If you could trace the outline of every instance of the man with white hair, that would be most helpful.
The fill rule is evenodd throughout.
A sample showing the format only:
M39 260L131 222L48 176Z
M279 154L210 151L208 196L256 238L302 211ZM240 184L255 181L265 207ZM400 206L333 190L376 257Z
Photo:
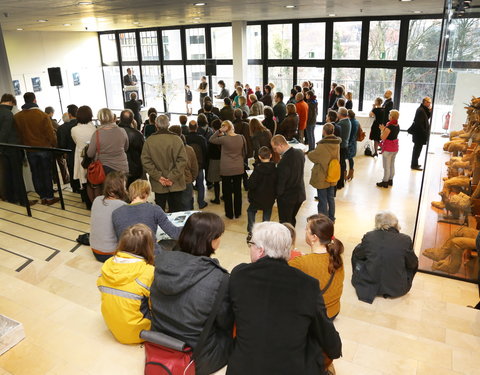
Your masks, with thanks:
M341 340L333 324L327 317L324 303L317 280L288 265L287 261L290 257L291 237L289 230L282 224L271 222L256 223L253 228L251 241L249 241L251 264L241 264L234 268L231 274L229 291L236 322L237 334L234 350L228 362L227 375L247 374L251 375L278 374L324 374L323 352L332 360L341 356Z
M187 158L185 148L180 137L168 130L169 124L169 118L165 115L161 115L157 117L155 124L157 131L146 140L143 148L141 157L144 170L148 174L152 186L152 190L155 194L155 202L165 210L167 201L168 201L169 212L174 212L182 210L182 192L186 189L185 176L185 170L187 163Z

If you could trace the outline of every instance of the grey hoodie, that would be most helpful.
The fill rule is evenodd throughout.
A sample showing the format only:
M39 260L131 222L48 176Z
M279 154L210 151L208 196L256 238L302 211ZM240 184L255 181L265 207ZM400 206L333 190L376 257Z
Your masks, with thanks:
M228 272L219 265L218 260L203 256L196 256L180 251L162 251L156 256L154 280L151 290L152 316L152 330L164 333L186 342L190 347L195 348L200 335L212 309L221 280ZM196 361L196 375L209 374L218 370L227 364L227 360L232 348L233 341L232 337L233 315L227 293L224 297L212 328L206 341L205 347L199 355Z

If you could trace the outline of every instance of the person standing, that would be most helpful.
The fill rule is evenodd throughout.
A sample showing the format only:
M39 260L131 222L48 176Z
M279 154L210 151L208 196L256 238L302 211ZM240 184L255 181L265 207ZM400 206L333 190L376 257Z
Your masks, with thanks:
M255 223L249 243L251 263L238 265L232 271L230 279L229 293L236 324L236 340L233 351L228 360L227 375L301 374L306 375L325 373L325 364L322 353L334 360L341 356L341 340L331 320L327 318L324 300L321 294L318 281L295 268L289 266L287 262L290 257L292 241L289 229L282 224L271 222Z
M346 160L348 156L348 146L351 130L351 125L350 121L348 117L348 110L341 106L338 110L338 117L339 119L338 124L341 129L341 138L342 140L340 146L340 160L341 172L340 179L337 184L337 190L341 189L345 186L346 170Z
M214 97L217 99L224 99L229 97L230 96L229 91L225 86L226 86L224 81L223 80L219 80L218 83L219 88L220 86L220 93Z
M136 129L139 130L143 121L140 112L142 103L137 99L137 94L136 92L132 92L131 94L130 92L130 100L125 103L125 109L128 109L132 111L137 125Z
M264 94L259 100L266 106L268 106L272 107L273 103L273 97L272 90L272 86L268 85L265 85L264 90Z
M295 97L296 101L295 105L299 120L298 127L299 142L302 143L304 142L304 134L307 124L308 116L308 112L309 110L308 105L304 100L304 95L301 93L297 93Z
M185 136L187 144L193 148L195 152L198 165L198 172L195 181L196 188L198 196L197 197L197 202L200 210L204 208L209 204L204 200L205 194L205 187L204 182L205 178L205 174L204 172L207 167L207 140L201 135L197 133L198 126L195 120L191 120L189 124L189 133Z
M201 81L197 90L200 94L200 108L203 108L204 104L204 100L206 96L207 98L208 92L208 85L206 76L202 76L201 79Z
M240 134L236 134L233 124L229 121L224 121L220 129L213 134L209 141L213 144L221 145L220 172L222 179L222 184L225 207L225 214L227 218L231 219L240 217L242 212L242 194L241 187L242 177L245 171L244 166L244 160L246 156L246 149L247 147L245 138Z
M348 112L348 116L350 120L351 126L351 130L348 145L348 155L349 169L348 174L346 180L351 181L354 176L354 158L356 157L357 149L358 134L359 124L358 120L355 118L356 116L355 112L349 108Z
M193 95L189 85L185 85L185 96L186 112L188 116L192 115L192 103ZM203 104L200 106L203 107Z
M384 124L384 110L382 106L383 101L381 97L377 97L374 102L373 107L368 117L374 118L370 131L369 139L374 142L374 151L372 157L378 156L378 150L379 144L381 140L380 133L380 127L379 129L380 124Z
M231 104L231 101L229 97L225 97L227 98L224 98L224 105L220 111L220 120L224 121L228 120L232 122L234 121L234 109Z
M328 98L328 108L333 108L334 104L335 104L336 98L335 90L337 86L337 83L333 82L332 81L331 88Z
M314 165L311 174L310 185L317 189L318 205L318 212L329 217L332 222L335 222L335 187L337 182L331 181L327 181L327 177L331 160L339 160L340 156L340 147L341 139L334 135L334 127L332 123L328 123L323 126L323 137L318 143L315 149L306 155Z
M412 126L408 129L408 133L412 135L412 140L414 144L413 151L412 150L411 169L422 171L422 169L418 162L423 146L426 145L429 138L430 128L429 120L431 116L432 102L430 97L425 97L422 101L421 105L417 109Z
M36 102L35 94L31 92L26 92L24 96L25 103L22 107L22 111L18 112L14 117L16 128L22 144L35 147L56 147L57 143L56 137L49 116L40 110ZM59 198L54 196L53 183L52 184L53 154L49 151L27 151L27 157L31 170L34 187L36 192L39 196L42 204L51 205L59 201Z
M306 129L307 134L308 146L308 150L311 151L315 149L315 128L317 119L318 111L318 103L315 95L313 91L307 91L306 98L306 102L308 106L308 113Z
M187 163L187 155L182 140L175 134L168 130L169 124L169 118L165 115L159 115L156 120L157 132L151 135L145 142L142 152L141 158L144 170L149 176L152 189L155 194L155 202L165 211L167 200L169 207L169 212L176 212L181 210L182 204L182 192L186 189L185 176L185 170Z
M295 226L296 222L296 216L303 202L306 198L304 179L304 167L305 159L303 151L291 147L287 142L284 136L280 135L275 135L271 141L271 145L274 151L280 155L281 159L277 166L277 200L279 219L280 222L287 222Z
M138 83L137 78L133 73L132 69L128 67L127 71L127 75L124 76L123 81L125 86L134 86Z
M284 96L283 93L278 91L275 95L274 98L275 105L273 107L274 116L276 117L276 123L280 123L285 119L286 115L286 105L283 101Z
M0 160L5 160L4 166L5 168L4 175L1 176L6 188L5 197L8 202L13 203L19 203L24 206L26 205L26 193L24 190L24 186L22 170L23 151L18 149L0 147ZM0 101L0 142L10 144L19 144L19 139L14 121L14 116L12 110L16 103L15 97L11 94L3 94ZM30 205L36 204L39 200L31 200Z
M128 151L126 151L129 170L127 185L127 189L132 182L138 179L145 178L143 171L143 168L141 160L141 155L143 147L145 141L143 135L138 130L133 127L134 114L131 110L127 109L121 112L120 117L119 127L124 129L127 135L129 143Z
M71 134L73 126L74 128L77 124L77 115L78 107L73 104L67 106L67 113L69 121L65 123L58 127L56 135L57 135L57 146L60 148L73 150L70 153L66 154L66 158L68 170L70 178L70 185L74 193L80 193L80 188L81 188L79 180L74 178L74 169L75 159L76 145Z
M299 122L299 116L298 116L295 104L291 103L286 105L287 115L283 121L279 123L277 129L275 133L281 135L285 137L287 141L292 141L295 137L298 130Z
M375 185L379 187L387 188L393 185L393 179L395 172L395 159L399 149L398 135L400 130L398 123L399 113L397 110L391 110L389 116L389 121L386 126L380 125L382 144L382 153L384 173L383 180Z
M394 102L393 104L392 96L393 94L391 90L387 90L384 94L384 101L382 107L384 110L384 121L381 123L384 124L388 121L390 112L393 108Z

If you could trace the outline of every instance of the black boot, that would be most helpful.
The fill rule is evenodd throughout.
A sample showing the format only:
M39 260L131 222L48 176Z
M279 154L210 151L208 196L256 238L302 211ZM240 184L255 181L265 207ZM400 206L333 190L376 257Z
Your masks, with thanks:
M389 186L393 186L393 180L389 180L388 183Z
M389 184L388 186L388 182L382 182L384 181L376 183L376 186L379 187L388 188Z

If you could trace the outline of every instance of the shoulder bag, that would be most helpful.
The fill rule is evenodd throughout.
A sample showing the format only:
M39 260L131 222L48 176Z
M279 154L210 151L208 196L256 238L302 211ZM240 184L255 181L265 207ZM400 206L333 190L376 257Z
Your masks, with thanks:
M88 167L87 174L87 181L94 185L99 185L103 183L105 179L105 174L103 166L100 160L99 161L100 145L99 130L96 130L96 152L95 161L91 162Z
M202 352L220 306L223 297L227 291L229 279L228 275L224 275L221 282L210 314L201 333L196 347L193 351L189 346L180 340L159 332L147 331L143 330L140 334L140 337L146 340L145 345L145 353L146 357L145 370L145 375L195 375L195 360Z

